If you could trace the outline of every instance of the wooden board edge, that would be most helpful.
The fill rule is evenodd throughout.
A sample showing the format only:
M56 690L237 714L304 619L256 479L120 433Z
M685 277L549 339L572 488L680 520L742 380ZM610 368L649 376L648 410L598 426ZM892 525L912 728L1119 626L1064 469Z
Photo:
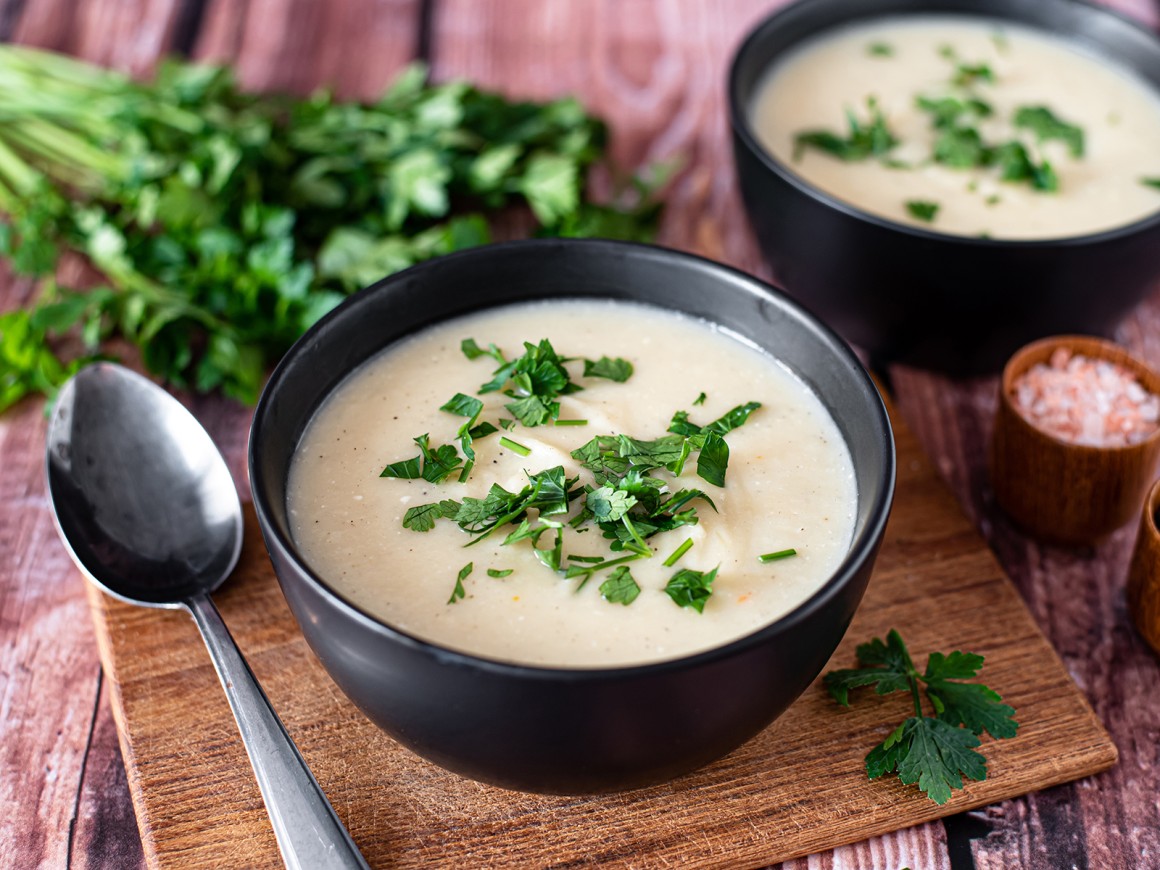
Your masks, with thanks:
M147 866L154 868L162 866L160 854L150 823L149 805L146 799L126 714L120 678L117 669L109 623L109 598L87 578L83 579L93 623L102 670L109 681L109 696L138 832L141 838L144 859Z

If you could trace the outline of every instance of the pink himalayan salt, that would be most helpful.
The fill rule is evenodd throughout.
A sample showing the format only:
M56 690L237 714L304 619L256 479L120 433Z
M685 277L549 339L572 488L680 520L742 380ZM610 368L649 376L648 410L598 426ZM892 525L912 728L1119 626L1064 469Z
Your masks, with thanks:
M1015 406L1026 419L1038 428L1060 439L1081 445L1100 447L1120 447L1142 442L1160 427L1160 397L1147 391L1130 371L1115 363L1091 358L1060 348L1053 353L1048 364L1038 363L1013 381L1011 397Z

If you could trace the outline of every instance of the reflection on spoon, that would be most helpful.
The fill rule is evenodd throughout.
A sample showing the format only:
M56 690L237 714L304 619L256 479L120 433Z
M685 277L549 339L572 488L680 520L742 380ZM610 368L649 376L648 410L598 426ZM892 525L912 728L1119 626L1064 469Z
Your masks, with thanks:
M61 389L49 426L46 451L48 487L58 531L75 562L92 581L118 599L145 606L188 609L200 629L239 726L286 865L292 868L367 868L364 860L333 810L237 648L209 595L233 570L242 546L242 515L237 493L223 458L203 428L178 401L140 375L111 363L97 363L82 370Z

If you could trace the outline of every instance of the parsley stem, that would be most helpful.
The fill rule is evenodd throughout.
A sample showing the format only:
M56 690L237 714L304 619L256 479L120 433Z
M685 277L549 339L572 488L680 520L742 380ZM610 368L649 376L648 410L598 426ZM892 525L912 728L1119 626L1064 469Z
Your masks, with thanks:
M797 555L796 549L790 548L784 550L763 554L758 556L758 561L763 564L772 562Z
M583 426L588 424L588 420L584 419L558 419L554 421L554 425L559 426Z
M505 436L501 436L500 440L500 444L508 448L514 452L522 456L527 456L531 454L531 449L524 445L510 439Z
M693 539L690 537L685 540L669 557L665 559L663 563L664 567L672 567L693 545Z
M915 708L915 714L920 720L923 716L923 713L917 679L912 675L907 677L909 681Z

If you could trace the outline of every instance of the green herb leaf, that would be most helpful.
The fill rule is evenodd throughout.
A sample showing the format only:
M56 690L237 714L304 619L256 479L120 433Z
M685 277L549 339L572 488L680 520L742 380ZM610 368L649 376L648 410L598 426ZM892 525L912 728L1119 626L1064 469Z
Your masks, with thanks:
M888 58L894 56L895 52L893 47L889 44L884 42L877 41L870 43L867 47L867 52L870 56Z
M710 483L724 488L726 472L729 458L729 447L721 435L714 431L710 431L706 434L704 443L699 452L697 462L697 474Z
M477 417L483 408L483 402L476 398L465 395L461 393L457 393L439 409L456 415L473 419Z
M980 82L995 83L995 76L993 71L987 63L968 64L960 62L956 66L952 81L958 87L970 87Z
M885 117L874 99L870 98L866 101L870 120L864 121L857 118L851 110L846 111L848 134L846 138L830 131L822 130L804 131L795 135L794 160L800 159L805 150L812 148L844 161L858 161L873 157L884 157L894 148L898 141L888 128Z
M692 403L695 406L703 405L707 397L705 392L701 392L698 396Z
M437 520L441 518L455 518L461 506L459 502L448 499L439 502L421 505L410 508L405 512L402 524L405 528L415 531L424 532L434 528Z
M1023 106L1016 111L1013 121L1015 127L1027 129L1035 133L1039 142L1054 140L1063 141L1067 146L1072 157L1079 158L1085 154L1085 140L1082 128L1064 121L1056 116L1050 109L1044 106Z
M473 572L473 563L469 562L459 571L457 577L453 591L447 603L452 605L466 596L465 588L462 582Z
M937 804L942 805L949 800L953 789L962 789L964 776L974 780L984 780L986 776L985 758L973 749L979 745L979 739L970 731L952 726L931 717L911 717L866 757L866 767L870 780L896 771L905 784L915 784Z
M985 731L997 738L1013 737L1017 730L1013 709L1001 703L1001 697L987 686L959 681L977 675L983 663L982 656L957 651L947 655L932 652L924 674L917 673L901 636L892 629L885 643L876 638L856 650L863 668L833 671L823 678L828 691L841 705L849 705L848 691L863 686L874 685L878 694L909 691L915 712L866 756L866 771L871 780L895 771L903 783L916 784L936 803L945 805L954 790L963 787L963 777L981 781L986 778L986 759L975 750L980 744L979 736ZM919 687L921 683L938 716L932 718L922 713Z
M600 585L599 590L603 598L611 603L618 603L626 606L631 604L639 596L641 589L631 574L630 569L626 566L620 566Z
M694 609L699 613L703 613L705 604L712 594L712 586L719 569L715 568L708 572L702 572L689 569L683 569L677 572L668 582L664 590L677 605Z
M913 200L909 200L905 204L910 215L917 219L930 223L934 220L940 208L938 203L929 201Z
M1143 185L1155 188L1160 190L1160 177L1142 177L1139 182Z
M503 578L512 574L515 569L497 569L489 568L486 573L489 577L496 578Z
M612 359L603 355L599 360L595 361L585 359L583 376L588 377L596 377L608 379L620 383L626 382L633 373L633 367L631 363L621 358Z

